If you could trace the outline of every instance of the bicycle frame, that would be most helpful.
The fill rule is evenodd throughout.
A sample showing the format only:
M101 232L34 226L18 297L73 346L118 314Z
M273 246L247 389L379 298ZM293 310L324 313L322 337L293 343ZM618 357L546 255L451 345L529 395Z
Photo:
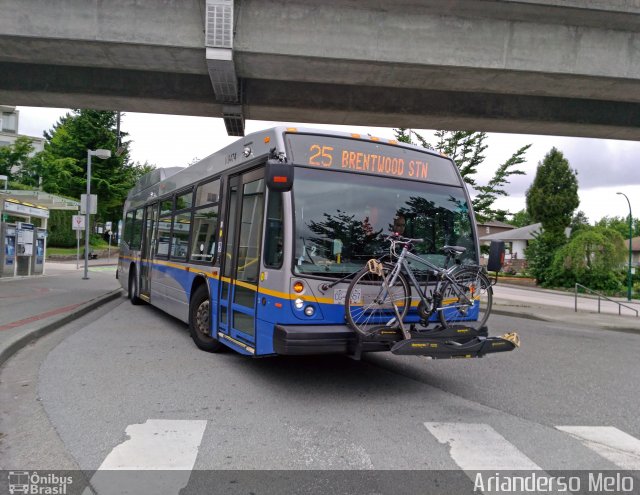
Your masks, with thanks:
M400 255L396 255L395 250L395 243L393 243L391 249L392 253L397 259L394 267L392 271L390 280L387 284L388 287L392 287L396 281L399 273L403 270L409 279L410 284L415 288L422 303L425 304L431 314L445 308L443 307L432 307L432 302L437 305L443 301L438 300L440 287L444 280L450 281L458 296L462 296L471 304L473 303L458 287L451 275L457 269L457 265L447 267L452 256L447 254L444 269L421 257L414 254L409 251L408 244L404 244ZM433 292L435 298L431 300L426 296L426 286L424 292L422 289L407 261L408 260L413 260L423 264L437 273L436 283ZM386 296L386 288L382 295L383 300Z

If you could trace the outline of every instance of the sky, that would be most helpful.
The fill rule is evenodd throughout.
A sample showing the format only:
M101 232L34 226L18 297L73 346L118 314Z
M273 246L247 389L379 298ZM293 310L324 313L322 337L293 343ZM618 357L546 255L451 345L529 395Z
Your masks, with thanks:
M629 207L624 197L615 194L619 191L628 195L635 218L640 216L640 142L552 136L488 133L486 158L476 178L478 184L484 184L491 178L497 167L505 161L518 149L527 144L532 144L526 155L526 162L519 167L527 173L522 176L513 176L505 188L509 197L499 199L493 206L514 213L525 208L525 193L535 177L536 167L553 146L562 151L570 166L578 172L580 204L578 210L583 211L592 223L605 216L627 217ZM239 138L227 136L222 119L151 114L125 113L122 119L121 130L129 134L131 158L134 162L153 164L158 167L186 166L194 160L204 158ZM19 107L19 133L42 138L44 130L49 130L70 110L55 108ZM257 121L246 121L246 134L278 125L326 128L371 135L383 138L394 138L393 128L382 128ZM434 141L431 130L414 129L430 141Z

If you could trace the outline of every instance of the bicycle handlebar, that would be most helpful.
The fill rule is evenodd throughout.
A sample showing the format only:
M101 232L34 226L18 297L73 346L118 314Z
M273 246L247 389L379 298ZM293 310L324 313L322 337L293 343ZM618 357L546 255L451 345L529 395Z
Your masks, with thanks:
M415 239L411 238L404 237L396 233L390 235L385 239L393 243L407 244L416 243L420 243L424 242L424 239L418 238Z

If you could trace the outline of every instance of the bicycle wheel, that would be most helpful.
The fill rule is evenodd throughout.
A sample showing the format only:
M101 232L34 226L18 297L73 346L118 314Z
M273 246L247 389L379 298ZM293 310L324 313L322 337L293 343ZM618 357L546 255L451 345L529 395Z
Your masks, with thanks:
M411 293L409 285L405 277L400 273L392 287L388 287L384 281L389 279L394 265L385 263L382 266L383 276L370 272L366 267L357 274L350 284L346 294L345 303L346 318L349 326L364 336L368 336L381 327L397 328L399 326L394 306L398 309L401 319L405 317L409 309L411 301Z
M446 327L453 324L463 323L478 329L485 325L490 314L492 306L493 291L490 280L479 269L463 267L452 275L453 282L449 281L445 282L442 287L443 299L440 304L441 308L438 312L439 319L442 325Z

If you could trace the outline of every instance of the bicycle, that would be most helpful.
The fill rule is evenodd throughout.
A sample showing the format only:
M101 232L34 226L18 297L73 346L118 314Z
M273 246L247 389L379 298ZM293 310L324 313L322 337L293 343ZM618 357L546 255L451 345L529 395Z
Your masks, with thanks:
M420 239L411 239L394 234L385 239L390 242L390 251L394 264L373 259L352 279L345 297L346 318L349 325L363 337L368 337L383 329L400 328L406 340L412 336L403 323L412 305L411 285L415 290L419 299L416 310L421 323L426 327L434 313L438 314L439 323L445 328L459 322L478 329L484 326L490 314L493 294L492 284L479 265L461 265L457 257L465 252L466 248L458 246L444 246L445 259L444 267L440 267L426 259L411 252L413 245L424 241ZM408 261L412 260L427 266L429 275L435 277L435 285L428 296L430 276L422 289ZM397 246L402 246L402 251L397 255ZM453 259L455 264L448 267Z

